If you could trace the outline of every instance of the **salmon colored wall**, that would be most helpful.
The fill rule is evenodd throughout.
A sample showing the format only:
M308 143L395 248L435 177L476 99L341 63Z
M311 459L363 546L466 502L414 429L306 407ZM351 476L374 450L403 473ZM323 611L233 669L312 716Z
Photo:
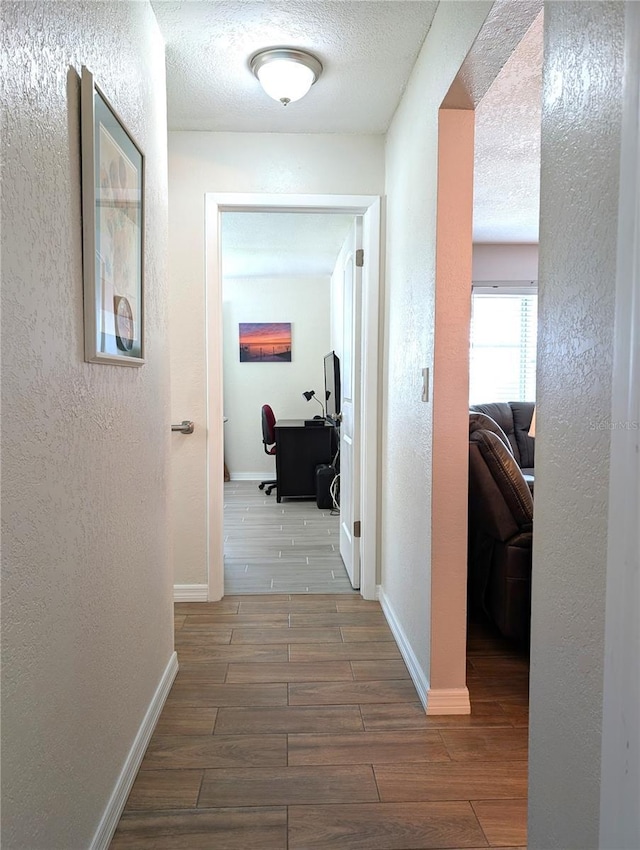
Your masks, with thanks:
M468 404L470 308L471 293L474 138L475 113L470 110L443 110L439 112L435 333L433 385L432 571L431 672L427 709L428 714L470 714L469 698L465 682L466 651L467 518L468 470Z

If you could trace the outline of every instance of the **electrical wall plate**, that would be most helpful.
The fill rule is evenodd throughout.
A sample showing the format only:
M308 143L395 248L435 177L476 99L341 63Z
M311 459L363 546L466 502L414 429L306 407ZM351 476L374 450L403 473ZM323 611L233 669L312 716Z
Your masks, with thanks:
M429 402L429 369L430 368L426 367L422 369L423 384L422 395L422 402Z

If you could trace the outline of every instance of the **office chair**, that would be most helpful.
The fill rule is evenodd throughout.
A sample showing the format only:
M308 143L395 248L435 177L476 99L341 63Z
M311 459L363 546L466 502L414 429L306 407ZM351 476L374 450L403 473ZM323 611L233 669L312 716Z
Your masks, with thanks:
M275 442L275 417L271 407L265 403L261 410L262 434L262 439L265 453L268 455L275 455L277 450ZM260 490L264 489L267 495L270 495L273 489L277 488L277 480L262 481L259 485Z

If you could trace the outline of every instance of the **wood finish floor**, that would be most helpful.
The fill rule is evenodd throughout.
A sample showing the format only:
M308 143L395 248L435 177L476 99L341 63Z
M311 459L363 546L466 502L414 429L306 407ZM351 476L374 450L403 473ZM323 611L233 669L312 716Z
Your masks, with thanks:
M524 847L526 841L528 660L489 631L475 628L469 635L468 675L473 707L471 716L426 717L379 605L351 595L283 595L225 597L221 603L176 603L176 643L181 668L152 738L111 845L111 850L380 850L432 850L448 848Z
M224 524L225 594L332 593L354 593L339 552L339 515L327 510L319 510L314 500L284 500L278 504L275 491L269 496L258 489L258 481L232 481L224 484Z

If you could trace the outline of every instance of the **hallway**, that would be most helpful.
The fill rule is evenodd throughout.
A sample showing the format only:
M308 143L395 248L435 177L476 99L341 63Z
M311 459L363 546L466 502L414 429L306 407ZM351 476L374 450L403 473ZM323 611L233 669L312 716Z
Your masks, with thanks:
M340 516L329 509L319 510L315 501L292 499L277 501L275 492L268 496L258 489L256 481L232 481L224 484L224 572L225 594L354 593L340 554Z
M111 850L181 850L217 847L226 850L422 850L440 848L524 847L526 840L527 749L527 660L494 635L473 630L469 648L469 683L473 708L472 716L426 717L378 603L347 595L283 595L226 597L219 603L176 603L176 643L181 668L155 731L111 845Z

